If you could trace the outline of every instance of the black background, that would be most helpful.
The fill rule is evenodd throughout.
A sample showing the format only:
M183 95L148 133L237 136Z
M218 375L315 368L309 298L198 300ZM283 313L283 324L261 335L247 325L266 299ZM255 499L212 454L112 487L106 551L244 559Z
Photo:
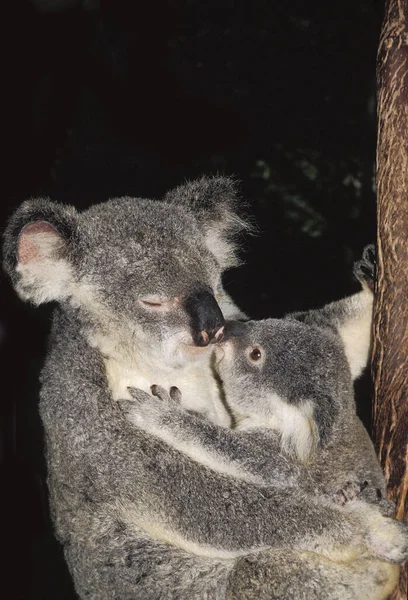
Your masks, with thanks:
M3 154L1 227L15 208L28 196L44 195L82 208L118 195L161 197L168 188L205 173L235 174L242 182L241 191L259 228L259 235L246 239L245 266L226 275L224 283L238 304L253 317L278 316L293 309L312 308L357 290L350 268L365 244L375 239L375 197L373 189L375 149L375 59L384 2L369 0L298 1L256 0L176 0L172 1L100 0L5 0L0 7L3 118L2 137ZM6 598L66 599L75 597L59 544L53 538L47 508L42 430L37 411L38 375L43 359L51 308L34 309L20 302L3 276L0 282L1 422L0 455L2 466L1 488L4 550L11 563L8 572L12 586ZM359 411L369 423L368 377L358 385Z

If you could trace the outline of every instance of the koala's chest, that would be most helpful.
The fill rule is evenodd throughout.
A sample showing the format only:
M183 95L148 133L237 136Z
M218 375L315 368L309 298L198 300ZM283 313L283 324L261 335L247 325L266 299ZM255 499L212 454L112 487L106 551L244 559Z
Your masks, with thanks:
M147 369L139 366L131 367L114 359L106 358L104 360L108 383L113 400L132 399L127 388L135 387L149 393L151 392L151 385L156 384L168 389L172 386L177 386L182 394L182 405L187 410L191 410L201 413L214 422L225 427L230 427L231 419L221 400L220 391L209 365L200 364L172 372L162 371L157 367L152 373Z

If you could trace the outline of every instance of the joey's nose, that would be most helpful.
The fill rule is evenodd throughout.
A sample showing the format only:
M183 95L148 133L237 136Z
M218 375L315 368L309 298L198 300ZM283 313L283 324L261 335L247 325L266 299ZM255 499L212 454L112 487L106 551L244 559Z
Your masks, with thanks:
M216 300L212 293L207 288L198 288L184 299L184 306L190 319L191 332L195 346L205 347L220 340L223 334L224 322L224 318Z
M216 332L211 335L205 330L200 331L198 338L200 343L198 345L202 346L206 346L210 343L217 343L221 341L223 337L224 333L224 325L217 330Z

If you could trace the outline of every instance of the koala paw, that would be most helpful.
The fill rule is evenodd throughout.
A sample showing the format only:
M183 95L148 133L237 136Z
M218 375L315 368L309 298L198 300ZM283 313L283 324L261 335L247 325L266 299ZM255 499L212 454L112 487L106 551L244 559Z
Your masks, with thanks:
M363 251L363 256L359 261L355 262L353 270L355 277L363 284L367 285L371 291L374 291L375 276L376 262L376 252L374 244L370 244L365 247Z
M383 516L390 517L394 516L395 512L395 504L393 501L383 497L381 491L377 488L368 484L363 487L361 491L358 495L358 499L364 502L375 505L380 511Z
M120 400L116 403L127 419L139 427L142 423L142 415L144 412L147 405L148 407L152 400L152 396L142 390L134 388L128 388L129 392L132 396L132 400Z
M361 482L347 482L345 486L336 492L333 497L334 500L337 504L344 505L348 502L355 500L358 500L362 502L375 505L383 516L390 517L394 516L395 512L395 504L393 501L383 497L380 489L372 485L367 481Z
M147 431L154 433L160 428L163 423L164 418L175 409L178 410L180 406L181 393L177 387L171 387L169 392L160 386L156 385L151 386L152 396L136 388L129 387L128 390L133 400L123 400L118 402L121 409L125 414L127 419L136 426Z
M380 559L395 563L404 563L408 558L408 522L400 521L390 518L381 518L370 527L370 532L368 536L369 545L376 556Z
M362 484L355 482L347 482L344 487L337 491L334 495L334 501L338 504L343 505L350 501L355 500L360 494L365 485L366 481Z

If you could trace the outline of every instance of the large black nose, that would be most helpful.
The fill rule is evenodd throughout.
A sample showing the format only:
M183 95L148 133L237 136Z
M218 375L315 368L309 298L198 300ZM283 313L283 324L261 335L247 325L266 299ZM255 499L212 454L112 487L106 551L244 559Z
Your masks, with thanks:
M203 347L220 340L223 334L224 318L219 306L212 293L207 288L198 288L185 298L184 302L184 306L189 316L194 344Z

